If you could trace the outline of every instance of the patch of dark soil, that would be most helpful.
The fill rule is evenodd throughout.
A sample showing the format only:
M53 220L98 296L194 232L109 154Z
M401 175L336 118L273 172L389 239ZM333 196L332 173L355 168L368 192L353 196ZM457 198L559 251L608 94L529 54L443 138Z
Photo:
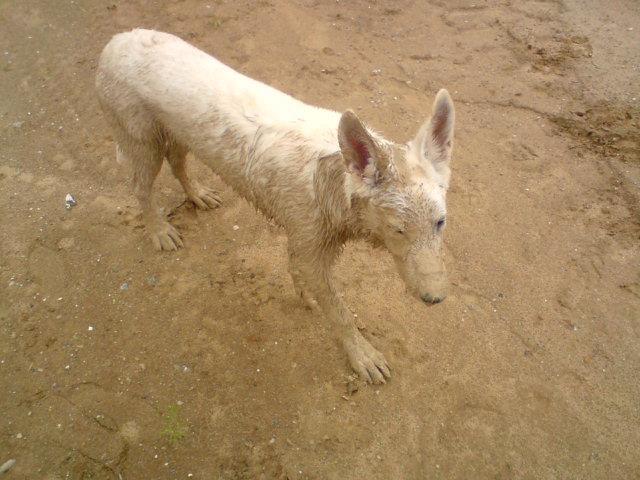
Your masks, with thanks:
M640 124L638 120L640 116L640 108L628 106L615 106L603 104L599 104L582 111L577 111L569 116L557 116L550 118L560 129L581 141L582 146L590 149L604 156L617 158L625 162L640 162Z

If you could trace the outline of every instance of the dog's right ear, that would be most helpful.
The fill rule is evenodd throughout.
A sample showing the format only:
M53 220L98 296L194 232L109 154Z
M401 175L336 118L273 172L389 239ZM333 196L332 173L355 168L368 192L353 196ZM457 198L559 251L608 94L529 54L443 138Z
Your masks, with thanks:
M384 150L382 146L378 143L352 110L347 110L341 117L338 128L338 140L342 155L350 172L356 173L367 183L372 185L378 182L382 174L386 172L389 162L388 154Z

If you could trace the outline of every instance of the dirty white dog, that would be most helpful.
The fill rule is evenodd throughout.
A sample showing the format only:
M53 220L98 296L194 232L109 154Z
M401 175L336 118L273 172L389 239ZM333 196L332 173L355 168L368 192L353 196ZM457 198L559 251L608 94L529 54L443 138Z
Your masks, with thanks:
M100 57L96 83L101 105L115 133L117 155L134 165L134 192L140 202L146 227L156 248L171 251L183 245L179 232L159 213L152 200L152 186L165 157L190 200L200 208L216 207L221 203L216 192L197 183L188 173L184 162L188 151L204 162L229 185L287 231L291 275L297 292L310 306L316 303L330 320L354 370L367 381L382 383L391 375L386 359L358 332L350 312L334 289L331 268L346 240L365 239L390 251L409 290L428 305L444 300L446 279L441 250L446 216L445 198L449 183L454 121L453 102L445 89L438 92L430 118L408 144L397 144L387 140L364 125L352 111L340 113L311 106L239 73L171 34L139 29L114 36Z

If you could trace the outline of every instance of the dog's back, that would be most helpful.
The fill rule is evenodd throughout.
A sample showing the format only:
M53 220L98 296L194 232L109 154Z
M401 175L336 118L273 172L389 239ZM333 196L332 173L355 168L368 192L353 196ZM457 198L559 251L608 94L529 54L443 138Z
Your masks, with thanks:
M159 123L196 151L202 140L203 128L196 125L208 124L212 136L220 138L231 124L239 135L251 139L259 128L277 128L293 131L310 139L328 140L325 130L335 131L339 117L338 113L310 106L272 87L243 75L173 35L149 30L138 29L115 36L104 49L98 67L97 84L100 100L122 120L136 119L137 124ZM197 155L204 157L211 155L211 144L207 144ZM338 146L335 134L330 140L334 149ZM139 132L139 126L131 125L135 137Z
M175 36L160 32L138 29L115 36L104 49L99 62L96 84L101 105L115 133L118 157L129 159L144 176L155 176L154 170L143 166L161 164L164 157L173 165L177 162L176 177L181 178L180 158L189 150L207 164L241 195L283 225L291 204L300 205L310 199L315 162L319 157L338 151L337 128L340 117L339 113L311 106L271 87L241 74ZM181 180L188 196L197 203L197 195L189 193L189 180ZM283 198L283 192L289 192L297 198Z

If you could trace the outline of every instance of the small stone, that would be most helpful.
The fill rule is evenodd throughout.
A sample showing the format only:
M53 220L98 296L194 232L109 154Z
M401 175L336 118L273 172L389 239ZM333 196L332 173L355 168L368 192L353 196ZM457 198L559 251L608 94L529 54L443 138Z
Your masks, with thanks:
M18 129L22 127L24 123L24 121L17 121L12 123L12 127Z
M271 438L269 442L270 445L271 443L271 445L275 443L276 439L275 438Z
M158 278L153 275L152 275L148 277L147 276L146 281L147 285L151 286L155 286L158 285Z
M16 464L16 460L14 459L9 459L1 465L0 466L0 474L3 474L7 472Z
M232 229L235 231L239 230L240 227L237 225L233 225Z
M22 433L17 433L16 436L17 439L22 439L23 437Z
M94 327L92 326L88 326L88 331L93 331L94 329Z
M68 210L77 205L77 201L74 197L74 196L69 193L68 193L65 198L65 208Z
M120 287L120 290L125 291L129 289L129 285L128 282L124 282Z

